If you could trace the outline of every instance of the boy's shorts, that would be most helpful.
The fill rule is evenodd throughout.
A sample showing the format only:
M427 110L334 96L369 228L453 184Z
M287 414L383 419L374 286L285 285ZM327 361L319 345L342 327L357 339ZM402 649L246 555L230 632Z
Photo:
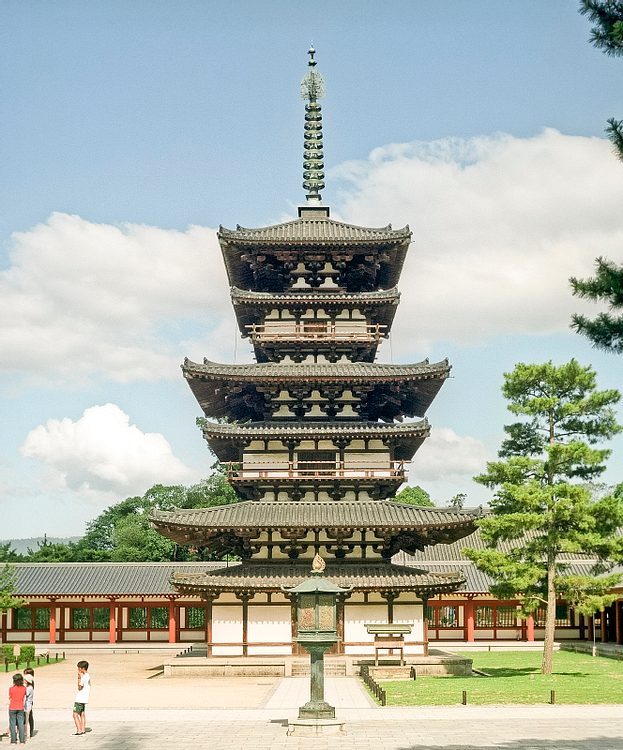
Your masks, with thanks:
M85 708L85 704L83 703L75 702L73 712L77 714L81 714L84 712Z

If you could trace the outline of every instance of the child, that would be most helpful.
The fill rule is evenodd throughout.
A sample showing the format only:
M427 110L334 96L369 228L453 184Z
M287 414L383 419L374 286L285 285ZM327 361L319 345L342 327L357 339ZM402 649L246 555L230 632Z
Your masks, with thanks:
M25 744L24 724L25 718L25 713L24 706L26 694L26 688L24 685L23 678L20 673L13 674L13 686L8 690L9 704L9 716L10 738L11 744L17 744L17 733L19 733L19 738L20 744Z
M33 708L34 694L34 670L31 668L26 668L23 672L23 677L26 689L25 710L25 731L27 740L33 736L34 730L34 718L32 708Z
M90 677L88 673L89 664L85 661L79 661L77 665L78 669L78 691L74 705L73 716L76 728L76 732L71 736L81 736L85 734L86 730L86 716L85 709L90 697Z

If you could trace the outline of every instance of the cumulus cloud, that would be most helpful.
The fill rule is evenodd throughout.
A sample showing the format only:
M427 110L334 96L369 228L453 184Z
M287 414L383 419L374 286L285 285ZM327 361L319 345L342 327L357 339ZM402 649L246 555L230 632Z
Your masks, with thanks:
M495 458L481 441L473 437L468 436L464 437L458 435L450 428L433 428L429 437L415 455L410 470L410 484L417 484L421 481L428 482L446 482L460 486L477 474L483 472L486 468L486 462Z
M187 484L199 480L198 473L184 465L173 453L169 442L160 433L144 433L135 425L130 425L129 417L118 406L109 403L103 406L96 406L86 409L82 417L75 422L68 418L53 419L29 432L20 450L22 456L34 459L46 465L40 480L49 491L61 492L67 489L99 504L103 499L113 502L130 495L142 494L154 484Z
M11 266L0 274L0 359L4 372L37 374L43 377L75 378L101 374L120 382L142 379L178 378L182 339L189 340L189 327L198 329L200 338L211 332L215 348L226 340L231 349L231 334L225 335L224 313L230 308L227 280L214 230L194 226L183 232L141 225L114 226L91 223L77 216L54 213L47 222L13 235Z
M534 137L523 139L502 135L465 140L449 139L431 143L394 144L374 150L367 160L343 164L330 174L346 181L348 186L340 195L339 213L346 222L381 227L391 220L395 227L409 223L414 237L401 280L404 293L393 330L394 352L402 356L428 351L434 340L473 345L498 334L548 334L568 332L571 313L586 309L595 314L595 308L571 295L568 277L591 275L595 257L602 254L620 261L623 244L623 174L607 140L563 135L551 128Z

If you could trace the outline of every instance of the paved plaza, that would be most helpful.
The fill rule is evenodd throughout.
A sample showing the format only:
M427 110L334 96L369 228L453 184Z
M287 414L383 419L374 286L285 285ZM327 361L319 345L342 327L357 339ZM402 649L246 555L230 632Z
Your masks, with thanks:
M233 679L165 678L158 676L163 657L156 654L101 654L71 655L71 661L36 670L36 701L37 733L28 744L46 750L84 745L94 750L177 750L184 748L231 750L300 750L355 750L425 750L429 748L503 750L623 750L623 706L586 706L543 705L523 706L378 707L354 678L328 678L326 684L326 699L337 708L338 716L346 721L347 736L316 739L286 736L287 720L296 716L298 706L309 698L307 678L237 678ZM72 737L71 705L75 696L75 663L79 657L91 661L92 699L86 718L90 731L83 737ZM0 690L10 684L10 675L0 675ZM9 747L8 738L2 739L1 747Z

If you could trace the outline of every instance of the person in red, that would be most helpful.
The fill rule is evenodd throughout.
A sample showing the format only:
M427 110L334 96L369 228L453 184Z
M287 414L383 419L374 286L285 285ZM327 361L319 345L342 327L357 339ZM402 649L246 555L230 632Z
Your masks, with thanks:
M24 729L25 721L25 714L24 703L26 695L26 688L24 684L22 675L18 673L13 675L13 686L9 688L8 694L9 700L9 716L10 738L11 744L17 744L17 736L18 732L20 744L25 744L25 733Z

